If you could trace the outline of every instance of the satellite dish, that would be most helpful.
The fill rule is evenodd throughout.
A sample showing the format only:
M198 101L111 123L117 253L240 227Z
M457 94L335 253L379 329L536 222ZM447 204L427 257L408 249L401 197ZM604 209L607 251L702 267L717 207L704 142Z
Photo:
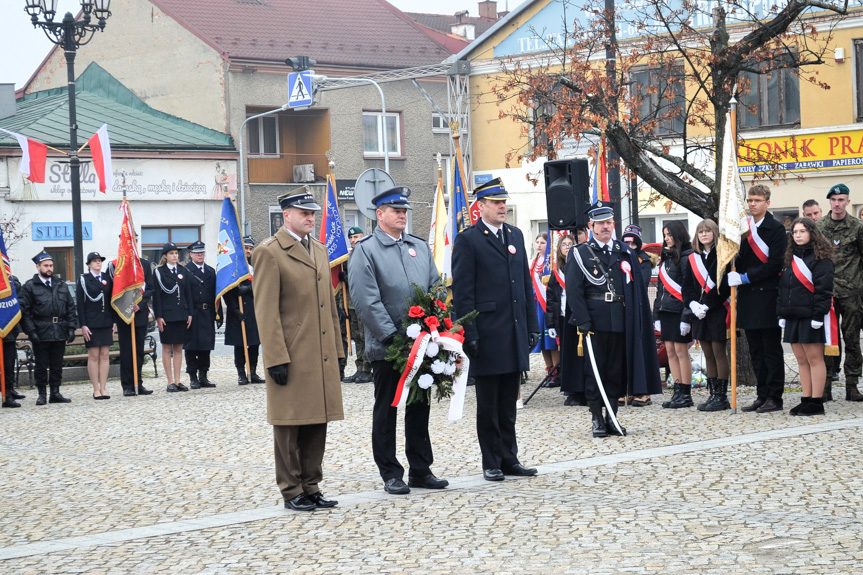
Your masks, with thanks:
M395 187L393 179L386 171L376 168L372 168L363 172L356 181L354 194L355 202L364 215L372 220L376 220L376 209L371 200L380 193L391 188Z

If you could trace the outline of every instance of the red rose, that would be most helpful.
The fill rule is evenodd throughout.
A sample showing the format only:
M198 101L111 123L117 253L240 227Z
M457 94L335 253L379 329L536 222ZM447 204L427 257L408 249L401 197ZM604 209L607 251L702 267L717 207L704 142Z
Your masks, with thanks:
M424 323L428 326L430 330L438 330L440 323L437 317L433 316L429 316L424 319Z
M435 303L438 307L440 309L444 311L445 311L447 307L445 303L439 300L435 300Z
M409 310L409 317L416 318L421 318L425 316L425 313L421 306L412 306Z
M453 324L452 320L448 318L444 318L444 324L448 330L453 328Z

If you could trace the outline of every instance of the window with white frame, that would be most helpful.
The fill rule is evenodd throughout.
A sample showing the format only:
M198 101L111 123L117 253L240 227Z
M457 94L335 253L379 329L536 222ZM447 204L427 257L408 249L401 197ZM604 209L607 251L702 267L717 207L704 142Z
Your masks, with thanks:
M252 121L248 123L248 133L249 145L248 154L251 156L270 156L279 154L278 119L276 116L266 116Z
M364 153L365 157L374 156L382 157L384 153L384 129L386 129L386 136L389 156L402 156L401 127L401 113L387 113L385 125L383 119L383 114L379 112L363 112L363 141Z
M451 132L449 127L449 123L446 117L436 112L433 112L432 117L432 133L439 133L450 134ZM467 133L467 123L465 115L461 115L458 117L459 127L459 132L463 135Z

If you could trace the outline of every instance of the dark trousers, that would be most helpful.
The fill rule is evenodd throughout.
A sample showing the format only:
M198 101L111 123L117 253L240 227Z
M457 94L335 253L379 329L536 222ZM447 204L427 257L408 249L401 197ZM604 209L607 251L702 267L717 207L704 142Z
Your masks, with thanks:
M784 388L784 355L781 340L781 330L778 326L774 328L756 329L749 329L745 330L752 363L757 381L757 397L761 399L777 399L781 405Z
M482 469L493 469L510 468L519 463L515 429L516 419L516 405L520 382L520 372L475 377L475 387L477 407L477 434L482 456Z
M65 341L54 341L46 342L40 341L34 343L33 346L35 361L34 373L36 384L41 385L60 386L62 382L63 357L66 343Z
M834 306L839 324L841 328L842 340L845 346L845 357L844 370L846 382L857 383L863 370L863 355L861 355L860 338L860 331L863 326L863 311L861 311L861 298L858 294L850 297L840 298L834 298ZM842 357L835 357L830 364L834 371L838 372Z
M385 481L391 478L403 478L404 469L396 457L396 439L397 407L391 407L395 394L400 375L388 361L381 360L372 362L374 386L374 396L372 442L373 455L382 477ZM430 406L426 403L410 404L405 407L405 450L409 466L409 476L420 478L428 475L433 461L433 454L428 429Z
M611 405L615 407L619 398L623 396L626 391L627 367L625 333L597 331L591 335L592 348L603 387ZM602 402L602 398L590 359L586 338L584 342L585 397L589 403Z
M246 368L245 349L243 346L234 346L234 363L236 368L245 372ZM256 368L258 363L259 351L260 345L248 346L249 364L249 369L252 375L256 372Z
M137 385L134 381L132 343L132 325L127 324L120 319L117 323L118 340L120 351L120 368L121 386L124 391L128 390L134 391L135 387L142 384L142 374L144 342L147 331L147 325L134 326L135 332L135 341L138 370L138 380Z
M283 497L287 501L302 493L309 495L319 492L318 485L322 479L322 461L325 449L327 423L309 425L291 426L273 425L276 480Z
M210 370L210 350L185 350L186 370L188 374L197 376L197 371L206 372Z
M6 389L7 393L11 390L15 382L15 362L17 355L17 347L15 341L3 342L3 365Z

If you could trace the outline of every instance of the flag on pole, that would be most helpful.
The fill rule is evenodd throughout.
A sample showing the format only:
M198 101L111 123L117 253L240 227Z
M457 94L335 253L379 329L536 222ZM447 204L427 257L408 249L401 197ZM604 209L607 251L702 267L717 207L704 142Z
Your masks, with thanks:
M0 257L2 257L2 266L0 266L0 279L2 279L3 287L0 291L0 338L5 337L15 326L20 321L21 317L20 307L15 287L11 279L11 269L3 236L1 229L0 231Z
M600 201L610 201L610 196L607 179L606 154L604 139L601 136L596 155L596 160L594 164L594 178L591 204Z
M113 176L110 144L107 124L103 124L97 131L88 141L88 145L91 151L94 168L99 180L99 190L104 193L108 189L113 187Z
M216 284L216 303L226 293L236 287L243 281L250 278L250 270L245 256L237 211L232 199L226 196L223 201L217 247Z
M16 138L22 151L22 156L19 169L32 183L44 183L47 160L47 145L30 139L25 136L0 128L0 130L11 135Z
M432 221L430 243L432 250L435 263L440 274L447 277L451 277L451 247L448 230L448 215L445 202L442 177L439 177L438 184L436 191L432 215Z
M324 208L322 212L322 220L319 240L326 245L330 267L332 271L331 276L333 288L337 288L339 284L339 275L337 267L348 259L349 253L343 226L338 208L334 186L335 177L331 174L327 174L327 191Z
M733 133L731 114L726 113L726 125L721 162L720 200L718 223L720 235L717 247L717 285L721 282L723 272L726 266L732 261L739 251L742 236L748 230L748 226L745 207L745 188L739 174L737 160L737 146Z
M111 301L111 306L125 323L129 324L133 321L135 313L134 307L142 300L142 291L145 281L144 271L141 265L139 254L135 240L135 233L128 203L124 198L120 208L123 215L117 259L114 263L114 280Z
M451 224L449 227L451 237L450 240L453 244L458 233L462 231L471 224L471 221L468 209L467 193L464 185L459 154L458 151L453 161L452 176L452 182L450 203L451 209Z

